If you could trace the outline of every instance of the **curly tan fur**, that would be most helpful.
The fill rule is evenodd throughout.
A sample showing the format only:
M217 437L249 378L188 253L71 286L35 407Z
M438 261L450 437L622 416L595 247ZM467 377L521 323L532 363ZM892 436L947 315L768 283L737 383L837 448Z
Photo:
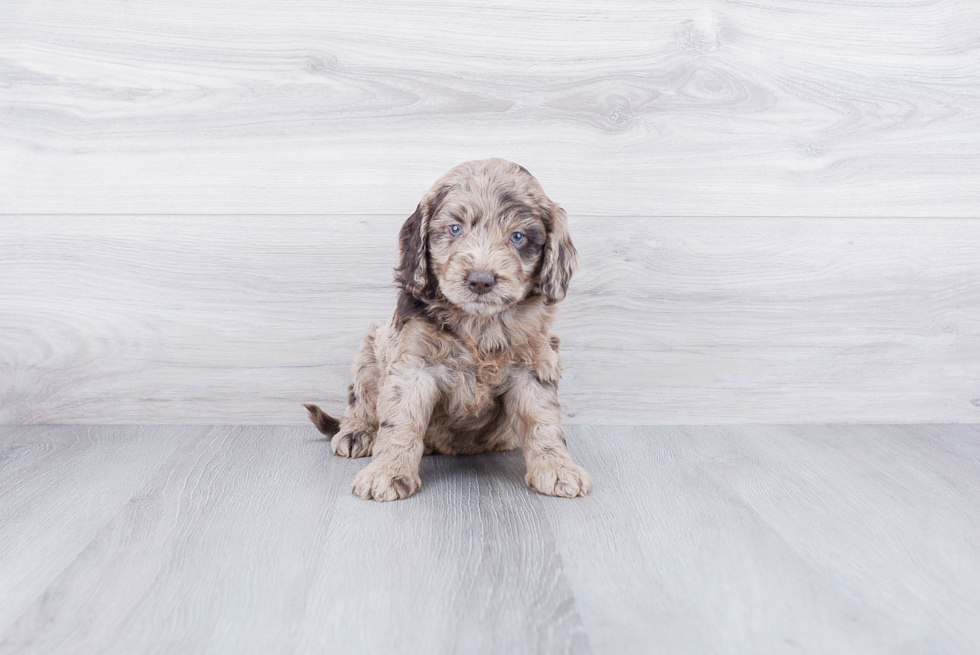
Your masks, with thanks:
M397 308L388 324L371 326L355 365L344 418L338 423L314 405L306 406L315 425L332 438L333 453L347 457L373 456L372 462L357 474L351 489L358 497L382 501L406 498L420 488L419 465L423 453L467 454L522 447L527 465L526 484L543 494L568 497L585 496L593 486L589 474L571 460L563 434L558 389L561 368L558 353L559 340L549 332L559 302L563 299L576 265L576 252L569 235L566 213L546 196L537 180L525 168L499 158L466 162L449 171L433 185L400 230L400 259L395 278L401 289ZM492 289L474 292L474 275L490 276Z

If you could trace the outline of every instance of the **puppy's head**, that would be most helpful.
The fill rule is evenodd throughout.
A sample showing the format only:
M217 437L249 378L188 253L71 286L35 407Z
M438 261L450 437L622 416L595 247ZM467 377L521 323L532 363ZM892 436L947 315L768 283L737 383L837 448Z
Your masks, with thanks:
M400 235L400 261L395 278L406 293L424 302L434 300L438 294L466 313L493 315L533 294L542 294L547 305L560 302L564 297L576 264L576 252L568 231L566 212L546 197L538 181L523 167L502 159L489 159L462 163L436 182L403 226Z

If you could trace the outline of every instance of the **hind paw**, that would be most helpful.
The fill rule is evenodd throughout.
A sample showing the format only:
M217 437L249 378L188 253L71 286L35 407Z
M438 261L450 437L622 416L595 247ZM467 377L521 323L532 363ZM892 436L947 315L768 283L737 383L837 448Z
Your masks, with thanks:
M372 432L368 432L360 430L349 430L343 429L334 436L331 441L331 447L334 454L343 457L356 458L370 456L372 452L373 443L375 434Z

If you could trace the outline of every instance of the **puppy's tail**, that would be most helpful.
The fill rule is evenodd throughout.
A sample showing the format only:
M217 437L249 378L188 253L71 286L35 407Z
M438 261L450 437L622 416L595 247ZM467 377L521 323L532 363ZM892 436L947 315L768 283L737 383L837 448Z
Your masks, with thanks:
M310 419L321 433L331 437L339 431L340 426L338 420L326 414L317 406L313 404L303 404L307 410Z

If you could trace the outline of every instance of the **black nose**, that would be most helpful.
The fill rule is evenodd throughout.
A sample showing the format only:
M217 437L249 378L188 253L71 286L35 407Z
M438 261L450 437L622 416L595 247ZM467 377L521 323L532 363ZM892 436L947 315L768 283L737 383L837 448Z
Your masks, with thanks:
M467 286L471 292L481 295L485 294L492 290L496 282L494 274L489 272L482 272L474 271L469 274L467 278Z

